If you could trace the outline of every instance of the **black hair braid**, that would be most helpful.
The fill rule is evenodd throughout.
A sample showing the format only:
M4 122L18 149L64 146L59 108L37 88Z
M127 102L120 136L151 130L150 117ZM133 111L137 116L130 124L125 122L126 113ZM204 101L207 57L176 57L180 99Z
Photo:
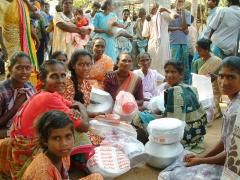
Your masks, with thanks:
M78 82L76 74L74 70L72 71L71 72L71 79L73 82L75 94L74 95L74 100L75 100L82 103L83 105L84 103L84 95L82 91L80 90L79 90L78 86Z

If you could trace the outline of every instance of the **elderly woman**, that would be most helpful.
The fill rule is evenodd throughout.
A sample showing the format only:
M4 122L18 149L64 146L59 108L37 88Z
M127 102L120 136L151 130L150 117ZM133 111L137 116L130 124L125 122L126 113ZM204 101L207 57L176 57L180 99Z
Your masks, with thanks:
M134 73L140 77L141 77L143 84L143 89L144 97L145 101L148 101L153 97L157 96L157 83L159 82L163 82L164 80L164 76L159 73L158 71L151 69L150 68L150 67L152 60L149 53L145 52L141 53L140 53L137 58L138 62L139 67L140 65L140 69L132 71L134 72Z
M76 27L72 21L73 15L72 9L73 1L74 0L62 0L62 2L63 12L61 12L57 13L53 20L54 24L53 41L52 50L53 52L58 51L63 51L67 53L67 57L71 57L71 55L75 48L74 49L74 45L72 42L68 42L66 38L67 38L68 33L77 33L83 35L89 34L90 33L89 30L80 29Z
M105 78L106 73L113 70L114 65L112 59L108 56L104 54L105 49L106 47L106 43L104 39L100 38L97 38L93 40L93 57L94 63L91 68L90 74L90 78L97 81L97 87L101 89L103 89L103 82Z

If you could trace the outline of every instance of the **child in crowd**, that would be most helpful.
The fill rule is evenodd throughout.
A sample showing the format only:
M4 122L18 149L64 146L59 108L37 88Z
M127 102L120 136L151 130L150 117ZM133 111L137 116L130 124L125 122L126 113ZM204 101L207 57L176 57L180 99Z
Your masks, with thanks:
M84 17L83 10L79 8L77 10L76 8L74 15L75 19L75 23L78 28L84 28L84 25L87 29L88 27L86 26L89 26L89 21L88 19ZM83 41L86 37L86 35L80 35Z
M41 180L46 179L51 180L56 180L69 179L68 172L69 165L66 157L70 155L72 149L74 144L74 129L73 124L68 115L63 112L55 110L47 112L43 114L37 122L36 127L39 139L40 146L42 147L43 151L36 156L30 165L29 165L24 174L22 180L29 180L36 179ZM97 174L94 174L82 179L91 179L102 180L101 176Z
M23 180L37 179L41 179L41 177L44 179L53 179L55 180L68 179L67 166L63 158L69 156L74 144L74 131L73 124L69 117L63 112L53 110L55 111L50 111L45 113L37 122L36 129L39 136L39 141L41 148L42 146L43 152L38 154L26 170L23 176Z
M80 35L76 33L67 33L66 41L67 43L72 42L75 48L80 49L84 49L88 42L90 38L90 36L88 35ZM90 31L92 31L94 29L92 25L90 24L88 19L85 17L84 16L83 10L78 8L78 9L75 10L74 15L73 23L80 29L86 29Z

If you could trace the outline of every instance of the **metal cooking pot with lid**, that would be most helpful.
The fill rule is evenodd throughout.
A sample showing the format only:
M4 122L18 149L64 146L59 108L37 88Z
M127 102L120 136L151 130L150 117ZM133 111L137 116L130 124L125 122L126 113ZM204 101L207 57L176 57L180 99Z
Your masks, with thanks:
M166 145L164 145L149 141L149 142L146 143L145 147L145 151L148 155L149 157L147 161L147 163L151 166L156 168L163 169L170 165L171 164L182 154L184 149L181 143L177 143Z
M176 143L181 141L183 137L185 125L185 122L174 118L160 118L162 119L157 119L150 122L147 128L149 135L149 140L160 144L169 144Z

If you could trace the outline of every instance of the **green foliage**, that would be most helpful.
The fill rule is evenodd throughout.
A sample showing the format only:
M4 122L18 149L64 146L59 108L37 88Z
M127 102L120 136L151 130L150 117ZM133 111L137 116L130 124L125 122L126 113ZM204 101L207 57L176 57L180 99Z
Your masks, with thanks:
M87 8L90 8L92 3L90 0L73 0L73 6L76 8L85 8L83 9Z

